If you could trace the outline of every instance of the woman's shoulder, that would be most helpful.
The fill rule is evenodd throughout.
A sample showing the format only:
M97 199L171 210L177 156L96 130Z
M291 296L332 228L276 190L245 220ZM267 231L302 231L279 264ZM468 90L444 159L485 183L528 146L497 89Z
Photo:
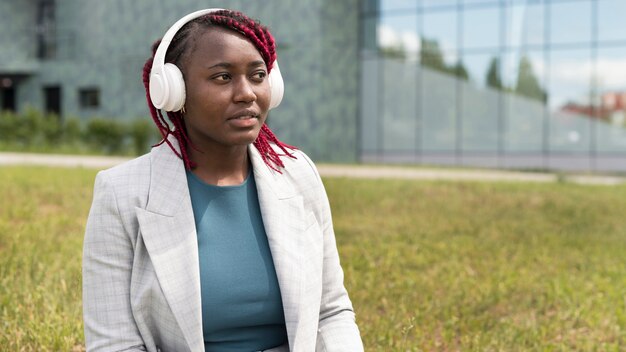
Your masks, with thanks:
M319 178L319 174L317 168L315 164L309 156L303 151L299 149L294 149L292 150L288 149L291 155L289 156L282 156L281 159L285 167L280 171L296 178L300 178L304 176Z
M100 171L97 176L95 182L95 190L110 192L113 197L117 199L118 207L128 207L131 209L136 206L143 206L147 201L150 184L150 177L151 163L150 154L146 154L136 158L125 162L108 169Z
M325 193L322 180L315 164L309 156L303 151L299 149L291 151L292 157L286 156L281 157L284 167L279 169L282 175L279 177L285 177L298 193L299 193L306 199L313 199L319 197L320 194Z
M150 153L138 157L101 171L98 173L98 177L114 184L124 183L132 179L140 179L144 177L149 177L150 173Z

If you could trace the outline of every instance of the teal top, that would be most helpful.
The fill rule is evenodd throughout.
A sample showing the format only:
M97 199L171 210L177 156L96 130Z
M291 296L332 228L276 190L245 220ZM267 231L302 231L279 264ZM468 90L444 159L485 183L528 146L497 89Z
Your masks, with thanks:
M282 301L276 273L262 219L254 177L252 171L241 185L231 186L217 186L206 184L192 173L187 171L187 177L198 237L204 345L207 352L216 351L254 351L267 349L279 346L287 342L287 336Z

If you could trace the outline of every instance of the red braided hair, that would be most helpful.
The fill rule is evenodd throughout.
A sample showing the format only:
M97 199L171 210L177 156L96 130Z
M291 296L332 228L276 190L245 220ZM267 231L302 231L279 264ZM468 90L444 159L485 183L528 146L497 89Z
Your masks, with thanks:
M276 59L275 44L273 37L266 27L239 12L228 10L220 10L197 18L184 25L176 34L169 45L165 59L166 63L170 62L176 64L180 69L182 57L187 53L192 38L199 33L198 28L208 28L212 26L217 26L238 32L243 35L257 48L270 72ZM181 111L166 113L173 126L173 130L164 117L160 109L156 109L150 100L149 83L150 73L156 51L161 40L152 45L152 55L144 64L142 77L146 93L146 97L151 116L164 139L156 145L167 143L174 153L183 160L186 169L189 170L198 166L189 158L188 146L194 147L187 134L185 123ZM280 141L273 133L268 126L264 123L254 143L262 158L269 167L279 172L279 168L284 168L281 156L295 157L288 149L297 149ZM177 140L180 147L179 152L168 139L168 135L173 135ZM284 153L278 154L270 143L275 144Z

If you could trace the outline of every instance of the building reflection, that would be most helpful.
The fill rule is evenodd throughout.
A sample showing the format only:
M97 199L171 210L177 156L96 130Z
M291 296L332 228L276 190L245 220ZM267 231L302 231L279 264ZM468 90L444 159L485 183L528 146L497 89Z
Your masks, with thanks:
M624 126L626 87L626 25L615 14L626 13L626 2L609 0L545 1L422 1L365 1L362 9L361 82L361 156L364 161L405 162L544 169L609 170L626 170L626 130Z

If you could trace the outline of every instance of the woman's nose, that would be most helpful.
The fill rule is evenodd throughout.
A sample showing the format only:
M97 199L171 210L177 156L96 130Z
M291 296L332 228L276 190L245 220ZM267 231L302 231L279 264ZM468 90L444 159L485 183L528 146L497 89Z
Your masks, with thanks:
M235 81L234 88L234 94L233 99L234 97L235 102L250 102L255 101L257 97L251 82L246 78L241 78Z

